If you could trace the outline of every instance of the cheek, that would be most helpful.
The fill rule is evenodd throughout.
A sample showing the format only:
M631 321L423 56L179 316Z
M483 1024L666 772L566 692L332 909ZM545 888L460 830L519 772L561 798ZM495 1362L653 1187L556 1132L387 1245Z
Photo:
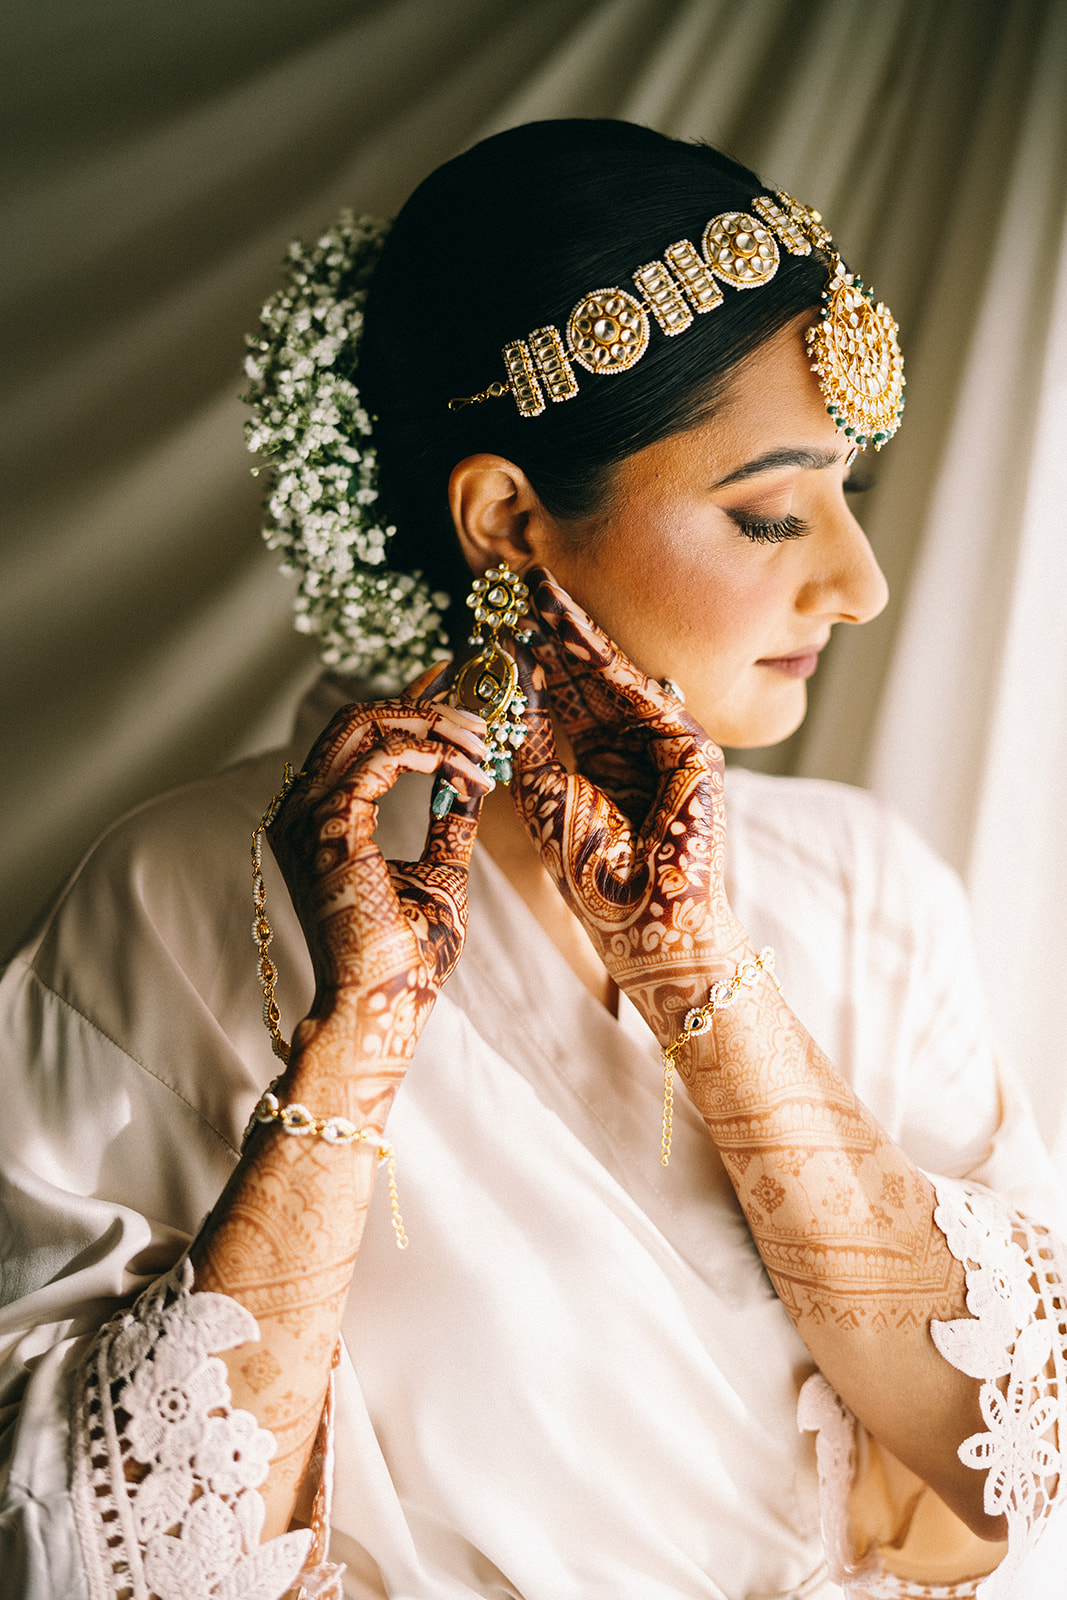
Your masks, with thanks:
M746 545L735 546L729 534L730 544L693 561L691 549L673 562L651 567L643 577L644 617L646 628L655 613L675 650L695 653L706 659L721 658L724 663L757 659L768 646L768 632L783 608L785 588L781 576L765 558L766 553Z
M721 656L724 665L754 659L765 652L768 626L781 607L785 585L773 559L775 552L752 546L732 529L711 528L700 522L679 527L678 518L646 517L640 527L613 527L593 554L572 548L554 550L550 564L558 580L640 669L658 678L671 673L685 660L703 662L705 669Z

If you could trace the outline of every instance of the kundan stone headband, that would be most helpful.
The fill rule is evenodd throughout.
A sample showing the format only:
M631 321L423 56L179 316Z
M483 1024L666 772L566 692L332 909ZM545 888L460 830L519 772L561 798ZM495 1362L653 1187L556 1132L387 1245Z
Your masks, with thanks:
M502 353L508 380L492 382L483 392L449 400L450 411L511 394L522 417L533 418L546 411L547 402L567 402L580 392L574 366L596 376L615 376L630 370L645 354L651 339L651 317L668 338L683 334L698 316L712 312L724 301L722 283L738 291L760 288L774 278L781 260L780 247L801 257L818 248L829 253L829 275L819 319L805 334L809 357L831 416L839 428L858 445L879 448L897 431L903 410L903 366L895 322L887 307L845 267L817 213L782 191L752 199L750 212L727 211L708 220L699 249L687 238L668 245L661 257L636 268L631 277L641 295L617 286L592 290L574 306L563 329L549 324L507 344Z

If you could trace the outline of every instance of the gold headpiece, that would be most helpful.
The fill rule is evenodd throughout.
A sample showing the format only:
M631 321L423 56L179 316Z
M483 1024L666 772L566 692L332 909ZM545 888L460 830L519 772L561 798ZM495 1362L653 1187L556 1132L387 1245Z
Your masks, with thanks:
M873 444L876 450L896 432L903 409L903 364L896 336L897 326L887 308L846 270L818 213L778 191L752 199L750 212L727 212L711 218L704 230L699 251L688 238L675 242L657 259L637 268L632 275L641 297L619 287L600 288L584 296L572 310L563 331L549 324L505 345L502 355L509 379L492 383L481 393L449 400L450 411L511 393L522 417L536 417L546 410L545 390L553 403L569 400L579 392L573 364L598 376L619 375L638 363L650 344L652 317L668 338L684 333L697 316L714 310L724 299L720 282L740 291L760 287L775 277L780 261L780 245L793 255L808 255L814 247L830 253L830 273L819 320L806 334L809 357L835 424L859 445Z

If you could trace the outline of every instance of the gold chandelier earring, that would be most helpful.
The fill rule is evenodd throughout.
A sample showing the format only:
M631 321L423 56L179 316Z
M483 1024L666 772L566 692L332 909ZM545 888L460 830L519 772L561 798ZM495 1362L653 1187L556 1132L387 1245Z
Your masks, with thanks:
M461 669L450 692L449 703L480 715L487 724L488 755L480 767L493 782L510 782L512 774L512 753L527 737L522 719L528 703L519 686L518 671L514 658L502 645L499 634L506 628L522 641L530 635L517 627L527 610L530 591L505 560L474 580L466 602L473 611L475 626L467 642L478 651ZM444 778L436 784L431 807L436 816L446 816L459 792Z

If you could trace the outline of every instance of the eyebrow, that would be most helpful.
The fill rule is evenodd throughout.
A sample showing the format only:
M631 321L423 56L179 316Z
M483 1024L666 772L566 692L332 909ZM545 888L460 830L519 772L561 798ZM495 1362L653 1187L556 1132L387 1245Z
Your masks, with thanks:
M774 469L794 466L804 469L821 470L838 464L842 458L839 451L816 449L797 449L779 448L752 459L712 485L717 488L743 481Z

